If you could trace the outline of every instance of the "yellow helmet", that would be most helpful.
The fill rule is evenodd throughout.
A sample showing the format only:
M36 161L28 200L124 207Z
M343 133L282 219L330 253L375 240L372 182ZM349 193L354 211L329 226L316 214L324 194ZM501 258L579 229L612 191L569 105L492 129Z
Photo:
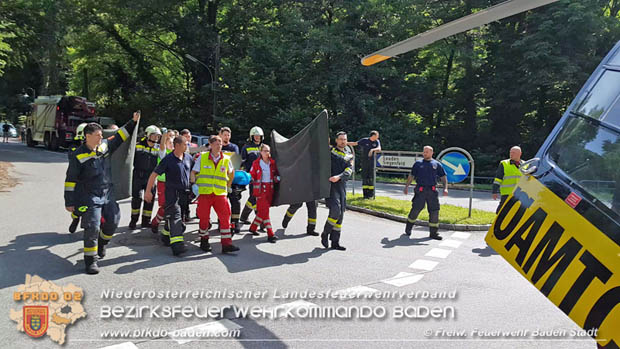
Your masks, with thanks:
M87 125L87 123L82 123L76 127L76 134L74 138L74 140L83 140L85 139L84 130Z

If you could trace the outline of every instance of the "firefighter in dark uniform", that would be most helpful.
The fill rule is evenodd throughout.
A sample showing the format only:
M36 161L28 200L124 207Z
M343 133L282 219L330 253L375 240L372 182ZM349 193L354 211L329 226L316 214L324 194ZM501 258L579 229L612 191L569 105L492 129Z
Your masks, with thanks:
M241 210L241 204L240 202L242 193L245 189L245 186L234 184L232 184L228 196L231 208L231 231L232 235L240 233L239 219ZM230 141L231 135L231 131L229 127L224 127L219 130L219 135L222 139L222 152L226 155L230 156L240 153L238 146Z
M159 142L162 135L160 130L155 124L147 127L145 131L146 135L135 145L134 165L132 183L131 219L129 225L129 229L136 229L136 224L139 218L141 206L143 201L142 197L150 175L158 164ZM142 209L142 217L141 228L147 228L151 226L151 218L154 202L149 203L145 202ZM153 195L155 195L155 186L153 189Z
M362 180L363 180L362 186L364 199L372 199L375 195L374 178L375 164L373 160L374 158L374 154L381 151L381 144L379 140L379 132L374 130L370 132L369 137L363 138L356 142L348 142L348 145L355 146L359 146L361 150Z
M260 157L260 147L264 138L264 134L262 128L255 126L249 131L250 138L248 143L244 145L241 151L242 162L243 160L242 166L245 171L249 173L250 170L254 161ZM249 191L250 195L242 211L240 218L240 223L249 224L249 215L252 211L256 211L256 199L252 194L254 190L251 183ZM258 235L258 233L252 233L252 235Z
M432 158L433 154L433 148L429 146L425 146L423 152L423 160L416 161L413 166L404 189L405 196L408 194L408 188L414 178L416 180L416 184L412 201L412 208L409 213L405 230L405 235L409 236L416 220L419 214L427 204L427 209L429 213L429 222L430 238L442 241L442 237L438 234L439 222L439 214L440 206L438 198L437 183L437 177L442 180L444 188L443 194L448 195L447 180L445 172L440 162Z
M76 230L80 221L81 214L78 209L76 212L71 212L72 221L69 227L69 232L74 234ZM84 135L84 129L88 123L81 123L76 129L76 133L74 139L75 140L80 142L80 146L82 144L85 138ZM68 153L68 157L70 161L73 152L78 148L76 147L72 147Z
M317 215L317 201L306 201L307 215L307 229L306 234L314 236L320 235L315 231ZM297 203L289 206L286 212L282 222L282 227L287 228L288 224L296 212L304 203Z
M343 131L336 133L336 147L331 147L331 176L328 180L331 182L330 191L330 197L325 200L329 211L328 217L321 235L321 242L324 247L328 249L328 240L331 240L331 249L343 251L347 249L339 244L343 219L346 208L346 182L353 173L352 165L353 155L347 147L347 134Z
M183 234L186 228L182 218L181 208L188 196L186 194L190 190L190 173L194 163L193 158L190 154L186 152L188 147L186 140L181 136L176 136L173 141L174 150L163 158L151 174L149 178L145 192L145 202L153 202L152 190L159 175L166 174L164 219L166 219L169 229L169 235L162 234L162 241L164 245L171 247L174 256L178 256L187 251L183 239Z
M105 247L114 234L120 220L120 211L114 195L114 186L111 179L111 154L126 140L130 138L137 121L140 117L140 113L136 112L131 120L110 137L103 139L102 127L95 123L89 123L84 130L86 141L71 154L65 182L65 206L68 212L78 211L82 213L82 228L84 228L84 257L87 274L97 274L99 270L95 256L98 255L102 259L105 255ZM101 227L101 221L102 215L105 221Z

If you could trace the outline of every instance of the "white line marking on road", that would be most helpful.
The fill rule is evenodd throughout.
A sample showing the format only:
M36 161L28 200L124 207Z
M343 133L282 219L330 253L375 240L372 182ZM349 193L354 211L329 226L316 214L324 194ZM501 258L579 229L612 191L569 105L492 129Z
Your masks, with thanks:
M443 242L438 245L441 246L455 248L459 248L463 241L451 240L447 239L449 240L444 240Z
M431 271L436 267L439 262L426 260L418 259L420 260L417 260L409 266L409 268L416 269Z
M276 316L274 317L278 318L281 317L287 312L294 309L306 309L315 308L319 305L303 300L296 301L279 305L273 308L273 312Z
M241 329L243 327L227 319L222 319L222 320L211 322L190 327L170 332L169 337L174 340L179 344L184 344L195 340L199 340L202 338L215 337L216 333L228 332ZM188 337L188 334L196 333L200 331L200 337ZM177 336L173 336L176 332Z
M138 348L134 343L130 342L126 342L118 344L110 346L108 346L100 349L136 349Z
M333 293L341 297L358 297L376 293L376 292L380 292L376 289L365 286L359 285L361 286L357 286L341 290L335 291L337 292Z
M471 233L460 232L456 232L450 236L452 237L450 238L467 239L471 236Z
M389 279L382 280L383 283L389 284L397 287L401 287L409 285L415 283L419 281L423 278L424 274L415 274L404 272L400 272L395 276Z
M447 258L448 256L452 251L453 250L449 250L437 248L433 248L433 249L426 253L425 256L439 258Z

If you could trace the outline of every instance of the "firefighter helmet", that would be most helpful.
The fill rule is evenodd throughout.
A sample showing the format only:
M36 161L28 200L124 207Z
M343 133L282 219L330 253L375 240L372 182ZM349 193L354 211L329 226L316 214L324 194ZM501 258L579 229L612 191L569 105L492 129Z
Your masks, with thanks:
M86 123L82 123L78 125L76 129L76 134L74 138L74 140L84 140L85 138L84 130L85 128L88 124Z
M162 135L161 131L160 130L157 126L153 125L151 125L147 127L145 131L147 138L151 136L153 134Z
M250 133L250 137L255 136L259 136L263 137L264 135L262 128L258 127L259 126L255 126L250 130L249 135Z

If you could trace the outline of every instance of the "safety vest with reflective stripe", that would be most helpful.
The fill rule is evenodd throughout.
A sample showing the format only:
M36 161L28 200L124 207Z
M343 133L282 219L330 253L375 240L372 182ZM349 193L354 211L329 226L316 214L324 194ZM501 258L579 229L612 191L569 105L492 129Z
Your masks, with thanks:
M510 195L513 191L522 174L521 173L517 166L510 163L510 159L500 161L503 167L504 175L502 179L496 177L494 182L500 185L500 193L502 196L506 195Z
M220 196L227 195L227 191L228 175L230 159L227 155L223 154L221 158L216 165L210 157L210 152L205 152L201 154L200 172L196 175L196 183L199 188L199 195L208 194L214 194Z
M166 181L166 177L165 173L161 174L162 175L157 176L157 180L160 182L164 182ZM166 149L166 155L172 152L174 150L169 149ZM160 162L161 162L162 158L158 156L157 162L158 166Z

